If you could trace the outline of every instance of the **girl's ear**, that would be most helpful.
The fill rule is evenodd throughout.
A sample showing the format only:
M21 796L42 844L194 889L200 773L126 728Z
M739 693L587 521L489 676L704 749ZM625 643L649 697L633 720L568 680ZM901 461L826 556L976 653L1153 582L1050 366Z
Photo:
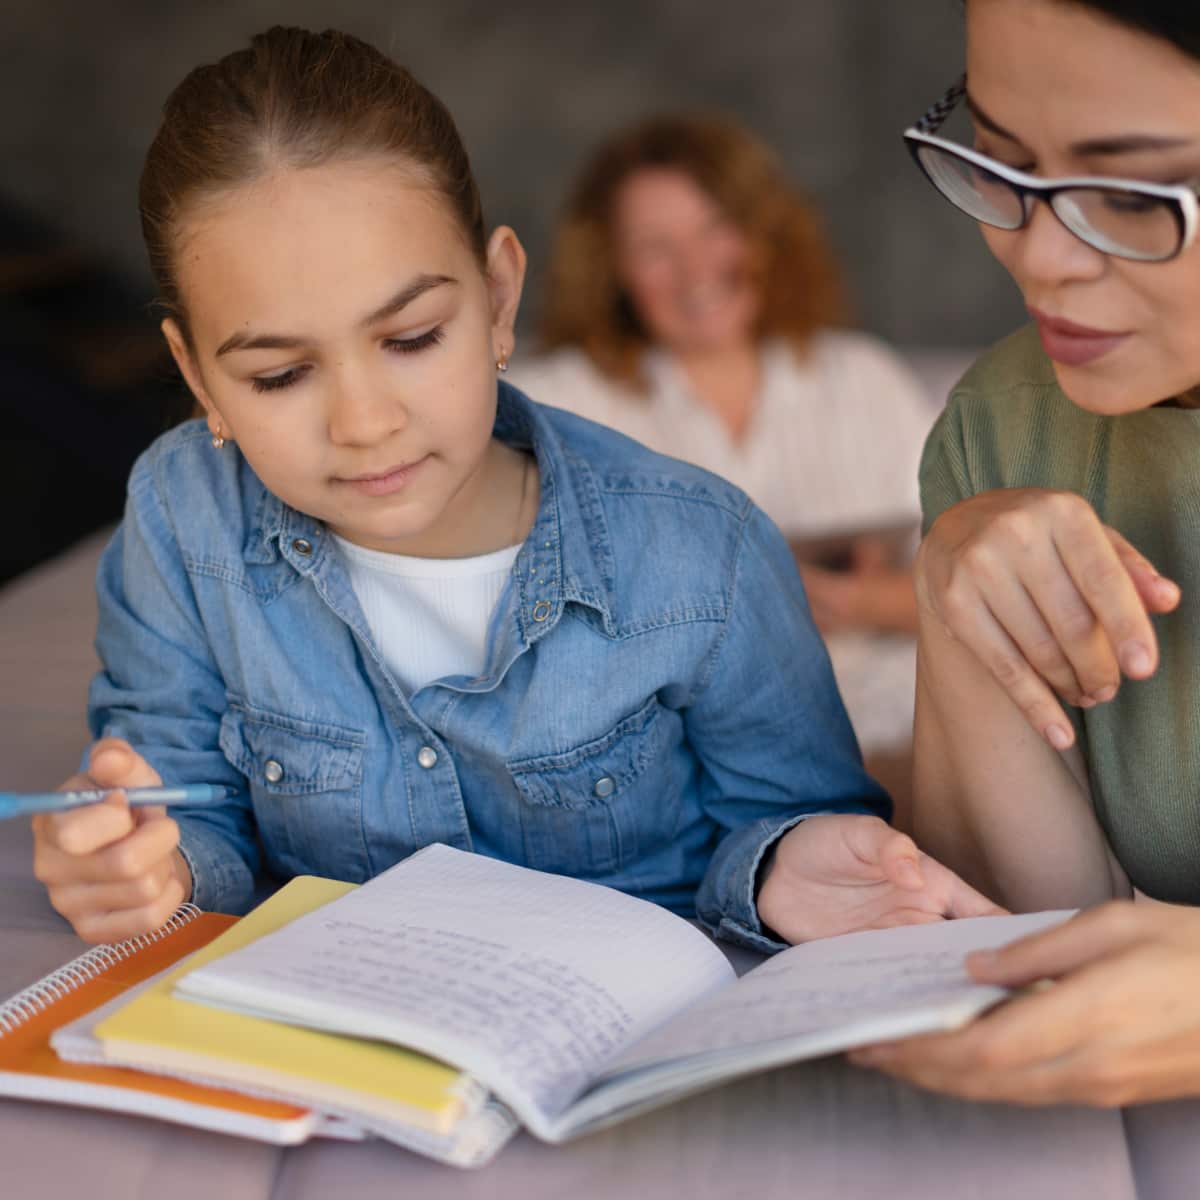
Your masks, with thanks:
M487 249L487 274L492 312L492 349L497 360L507 360L515 345L514 327L521 296L526 268L526 252L511 227L499 226L490 236Z
M222 429L220 414L216 410L204 386L203 381L180 327L173 318L167 318L162 321L160 328L166 340L178 368L194 397L207 413L209 426L214 434L223 436L228 432Z

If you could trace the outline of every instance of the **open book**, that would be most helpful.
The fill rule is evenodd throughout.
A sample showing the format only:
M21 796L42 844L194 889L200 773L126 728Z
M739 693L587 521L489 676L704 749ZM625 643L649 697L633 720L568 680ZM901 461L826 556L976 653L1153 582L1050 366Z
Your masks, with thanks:
M972 983L961 966L967 950L998 945L1064 918L1064 913L974 919L849 935L793 947L737 978L724 955L703 933L667 910L599 885L534 871L438 845L426 848L358 889L233 953L181 975L177 996L333 1032L391 1042L426 1053L467 1071L503 1100L536 1136L556 1143L739 1075L884 1039L958 1026L1004 997L1004 989Z

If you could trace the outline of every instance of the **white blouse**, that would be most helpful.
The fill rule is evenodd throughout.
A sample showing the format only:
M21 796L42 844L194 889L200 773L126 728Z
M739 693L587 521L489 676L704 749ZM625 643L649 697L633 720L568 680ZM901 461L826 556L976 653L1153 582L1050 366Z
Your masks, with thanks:
M508 378L535 400L566 409L619 430L653 448L711 470L744 489L790 539L807 538L893 527L911 521L915 538L920 518L918 467L924 441L938 411L902 358L878 339L855 331L827 330L815 335L802 358L781 340L763 347L760 393L749 426L736 442L718 415L694 397L684 373L667 352L653 349L644 360L649 392L636 392L604 376L580 350L569 349L515 363ZM915 644L909 636L849 633L827 639L839 685L864 750L890 748L909 742L915 691Z

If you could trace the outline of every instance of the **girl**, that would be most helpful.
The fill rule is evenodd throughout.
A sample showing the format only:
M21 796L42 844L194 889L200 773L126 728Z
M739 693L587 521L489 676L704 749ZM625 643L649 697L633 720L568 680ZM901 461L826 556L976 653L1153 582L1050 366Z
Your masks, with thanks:
M353 37L274 28L219 63L193 71L170 97L140 183L143 229L167 313L162 332L206 418L166 434L134 468L126 517L99 569L101 671L89 697L95 743L82 784L124 787L165 779L220 783L232 797L218 809L131 812L122 799L36 822L36 871L81 937L105 941L154 927L182 900L237 911L250 904L260 869L364 880L432 841L604 882L691 914L712 930L760 947L866 926L989 911L992 906L879 820L887 800L865 773L785 544L768 520L732 487L573 416L542 409L496 379L512 351L525 254L509 228L487 234L466 156L447 110L404 70Z
M908 136L920 163L947 197L978 220L990 249L1014 276L1036 323L987 355L959 385L926 450L921 479L929 531L916 574L922 602L916 736L916 828L931 850L1014 907L1086 905L1138 891L1171 904L1113 903L978 965L979 977L1012 985L1057 976L1058 986L1017 1001L964 1033L870 1056L923 1083L980 1096L1034 1102L1068 1100L1110 1104L1200 1093L1200 911L1186 906L1200 902L1200 728L1195 621L1184 606L1152 626L1147 614L1175 608L1180 589L1159 579L1139 550L1170 570L1188 596L1200 583L1198 545L1200 257L1196 181L1200 179L1200 17L1195 6L1111 0L967 0L967 103L975 130L975 151L951 144L935 128L957 96L952 95ZM1082 707L1072 730L1047 689L1055 682ZM1117 688L1122 667L1135 682Z
M838 684L872 775L899 759L907 792L914 688L916 608L909 563L919 524L917 465L934 413L907 367L880 341L846 328L840 276L813 204L793 188L771 150L747 130L725 119L685 114L653 117L614 134L590 157L572 190L554 242L543 322L544 357L516 367L515 380L530 394L618 429L655 449L703 466L744 488L781 529L797 556L813 616L827 642Z

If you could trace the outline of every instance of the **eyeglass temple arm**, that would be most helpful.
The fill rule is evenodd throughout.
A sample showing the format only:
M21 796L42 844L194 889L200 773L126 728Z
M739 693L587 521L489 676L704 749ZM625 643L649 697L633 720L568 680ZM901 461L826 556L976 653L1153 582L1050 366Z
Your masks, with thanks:
M932 134L942 125L950 113L966 93L966 73L944 93L925 113L915 124L915 128L918 132Z

